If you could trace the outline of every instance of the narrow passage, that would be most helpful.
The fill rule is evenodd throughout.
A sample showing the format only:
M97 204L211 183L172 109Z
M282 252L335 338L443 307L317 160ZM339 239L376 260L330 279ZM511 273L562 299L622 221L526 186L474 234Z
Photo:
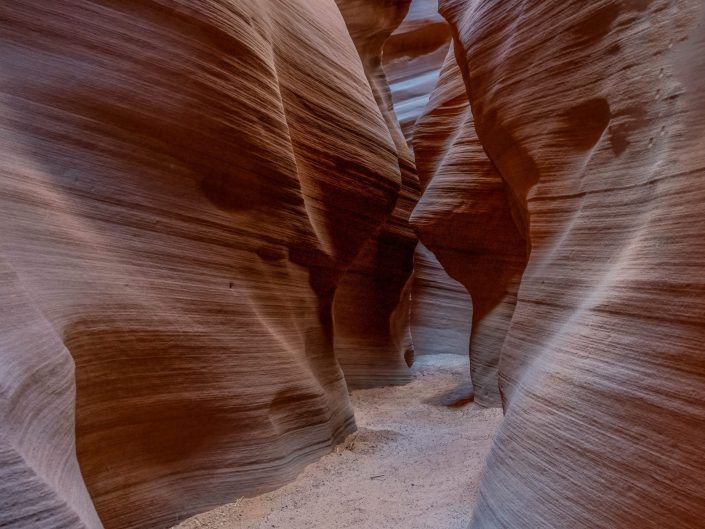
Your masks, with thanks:
M333 452L311 465L293 482L275 491L253 498L234 499L232 503L188 519L179 525L178 529L423 529L465 529L469 521L482 467L501 416L499 409L485 409L473 404L451 406L469 394L468 359L459 355L436 355L418 357L414 367L415 380L406 386L352 391L352 398L359 431L352 435Z

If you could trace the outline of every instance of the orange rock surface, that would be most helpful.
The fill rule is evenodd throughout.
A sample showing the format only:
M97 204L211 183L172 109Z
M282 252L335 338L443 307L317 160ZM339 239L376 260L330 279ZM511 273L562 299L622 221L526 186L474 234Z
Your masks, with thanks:
M449 50L438 85L416 128L413 142L421 181L424 188L423 196L414 212L412 220L421 240L437 257L449 275L464 285L472 298L472 331L470 341L470 366L476 402L485 406L499 406L498 365L503 342L513 314L517 288L525 264L526 244L514 221L507 188L496 168L488 158L474 131L472 116L461 74L456 62L454 52ZM467 313L461 306L454 309L461 313Z
M454 354L468 357L472 315L472 308L468 292L461 284L449 277L433 253L419 242L415 253L414 264L414 279L412 291L411 328L415 356L439 354Z
M413 137L417 120L422 114L436 83L448 49L450 40L450 27L437 11L437 0L412 0L405 19L386 41L383 51L383 67L389 83L396 116L406 139L410 144ZM414 276L411 295L411 330L414 356L444 353L467 355L471 321L471 309L467 292L459 283L449 277L432 253L422 245L418 245L414 257Z
M133 529L169 527L191 514L281 485L355 429L348 387L403 383L416 348L419 354L469 351L475 398L483 406L504 406L505 417L492 446L470 529L701 529L705 515L705 464L699 443L705 424L705 212L705 4L692 0L499 1L441 0L442 22L432 0L54 0L18 0L0 6L0 526L15 529Z

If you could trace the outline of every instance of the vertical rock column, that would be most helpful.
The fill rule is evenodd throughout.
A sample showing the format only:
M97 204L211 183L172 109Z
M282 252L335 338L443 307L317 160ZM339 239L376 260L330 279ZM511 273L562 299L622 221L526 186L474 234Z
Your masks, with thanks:
M407 362L414 358L410 333L410 291L413 267L413 257L417 239L408 222L411 211L418 200L418 182L411 152L405 141L394 112L389 87L381 62L382 49L386 40L406 15L410 0L383 2L372 0L336 0L360 56L368 81L388 129L401 172L401 189L394 210L375 237L367 243L338 286L334 305L336 352L350 388L403 383L410 379Z
M472 115L462 77L452 48L448 53L439 81L424 114L417 125L413 141L420 178L424 189L423 196L413 214L412 221L422 242L434 253L450 276L464 285L472 299L472 328L470 344L470 367L476 402L485 406L500 406L498 368L500 353L514 309L518 284L525 265L526 244L515 221L509 192L493 163L488 158L475 133Z

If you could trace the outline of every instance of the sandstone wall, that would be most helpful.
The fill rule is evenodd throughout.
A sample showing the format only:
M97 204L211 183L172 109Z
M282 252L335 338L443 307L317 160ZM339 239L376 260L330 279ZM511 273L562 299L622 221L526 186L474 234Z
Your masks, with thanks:
M346 385L334 354L332 303L341 276L394 209L402 182L397 151L340 13L333 0L144 1L24 0L0 5L0 290L4 293L0 317L0 395L0 525L6 527L99 528L96 511L107 529L168 527L179 518L285 481L355 428Z
M526 234L529 256L498 365L506 415L488 462L471 528L700 528L705 514L702 484L705 471L699 440L705 425L705 382L702 347L705 336L704 216L701 205L705 199L705 82L703 26L705 11L701 2L656 0L545 1L508 0L504 2L443 0L442 12L453 25L458 62L470 101L477 137L509 192L508 201L520 234ZM424 240L444 249L451 194L427 195L422 198L418 216L429 228ZM437 172L428 189L449 179L450 170L434 161ZM467 186L481 174L466 162L462 169ZM474 134L457 124L453 131L468 141ZM464 269L477 259L461 254L456 260ZM451 81L438 88L443 94Z
M394 210L375 236L369 240L352 266L341 280L337 290L334 307L336 354L343 368L348 385L352 388L405 383L411 379L407 364L413 357L413 347L410 332L410 292L412 281L413 257L417 239L409 223L409 216L419 197L418 181L412 154L405 141L394 113L389 86L382 65L382 48L389 37L406 16L411 0L396 0L381 2L374 0L336 0L357 49L373 95L386 124L398 158L401 175L401 188Z
M472 308L467 290L461 284L449 277L433 253L419 242L414 257L414 282L412 288L411 329L415 355L452 354L468 357L472 320Z
M390 86L395 113L407 142L411 144L417 121L422 114L439 76L450 43L450 27L438 12L438 0L412 0L405 19L386 41L383 51L383 67ZM467 355L471 323L471 308L467 291L458 283L449 277L434 255L421 245L417 245L414 257L414 278L411 291L411 331L415 355L437 354L441 353Z
M485 406L499 406L498 365L502 346L514 309L518 284L525 265L526 245L521 233L514 221L507 188L496 168L488 158L474 130L473 119L462 77L452 49L448 52L438 85L416 129L413 141L420 178L425 190L422 198L414 212L412 220L421 240L437 257L449 275L464 285L472 299L472 332L470 342L470 366L476 402Z
M412 0L407 14L403 21L387 40L384 46L383 55L384 70L389 81L396 115L405 137L410 144L417 118L422 114L435 85L450 42L450 27L438 12L438 0Z

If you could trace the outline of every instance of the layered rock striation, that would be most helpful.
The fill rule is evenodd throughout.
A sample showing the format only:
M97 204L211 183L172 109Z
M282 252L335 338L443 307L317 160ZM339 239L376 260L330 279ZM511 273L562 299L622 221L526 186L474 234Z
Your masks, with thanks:
M372 239L367 242L352 266L338 284L334 307L336 353L350 388L406 383L411 379L408 367L413 359L413 347L410 332L411 289L414 251L417 239L409 223L410 214L419 197L418 181L412 154L405 141L394 112L390 89L382 65L382 49L389 36L399 25L407 14L411 0L397 0L385 2L374 0L336 0L358 52L372 93L384 119L397 156L401 175L401 188L393 211Z
M414 257L414 278L412 287L411 330L414 347L414 352L417 357L438 354L452 354L468 357L472 315L472 307L467 290L460 283L449 277L433 253L419 242Z
M705 325L704 218L700 205L705 198L705 82L703 29L705 10L700 2L659 0L625 1L474 2L443 0L440 8L453 27L457 62L472 112L462 123L443 120L436 127L448 126L451 145L478 140L488 159L451 169L434 146L426 156L417 151L420 175L429 170L434 175L412 220L419 223L421 237L446 265L458 265L460 275L482 260L482 253L462 252L450 260L445 253L469 239L467 226L482 221L482 210L471 209L472 199L444 186L456 172L464 174L463 185L470 186L482 175L494 172L493 181L506 187L506 205L497 215L510 211L519 236L525 236L529 256L499 358L499 379L506 415L489 458L471 528L699 528L705 515L702 482L705 471L698 440L704 426L705 372L701 353ZM461 237L448 220L467 210L466 225ZM452 88L451 77L440 82L436 100ZM426 123L435 117L432 105Z
M422 114L437 81L439 73L450 43L450 27L438 12L438 0L412 0L405 18L384 44L383 55L384 70L390 85L395 113L405 137L410 144L417 118Z
M383 66L390 88L395 113L407 142L411 144L417 120L421 116L436 83L449 47L450 37L450 27L438 13L438 0L412 0L406 18L385 43L383 51ZM468 295L464 287L448 276L433 253L422 245L417 245L414 257L414 275L411 294L411 329L414 355L423 355L445 353L467 355L471 321L471 308Z
M395 210L410 210L409 167L400 175L398 149L337 7L332 0L146 1L131 2L75 0L23 1L0 5L0 288L4 294L0 320L0 355L4 367L0 381L0 526L16 528L100 528L141 528L165 527L190 514L283 482L355 428L345 382L335 355L333 297L348 269L376 233L399 233L380 269L404 256L395 290L406 284L413 246L409 229L397 227Z
M526 261L526 246L521 231L514 222L508 188L494 165L488 158L475 132L472 115L461 73L456 62L454 51L450 50L446 58L437 87L416 128L413 142L421 181L424 188L423 196L414 212L412 220L422 242L434 253L450 276L464 285L472 299L472 333L470 341L470 366L476 402L485 406L499 406L498 365L503 342L513 314L518 286Z

